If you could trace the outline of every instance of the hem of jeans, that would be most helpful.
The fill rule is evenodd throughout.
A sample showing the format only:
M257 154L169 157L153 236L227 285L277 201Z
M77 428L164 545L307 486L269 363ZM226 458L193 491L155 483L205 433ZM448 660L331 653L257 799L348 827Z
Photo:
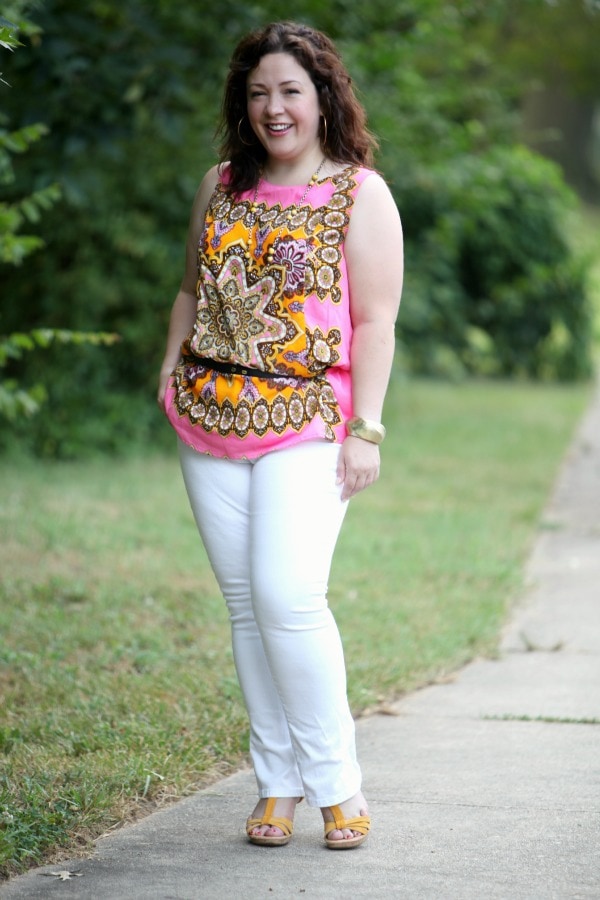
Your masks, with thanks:
M280 799L289 798L304 798L304 788L301 786L296 790L285 787L276 788L260 789L258 793L259 799L267 799L273 797Z
M340 804L353 797L361 791L361 781L359 780L354 786L350 786L350 788L338 790L335 793L314 797L308 791L305 798L307 805L312 808L325 808Z

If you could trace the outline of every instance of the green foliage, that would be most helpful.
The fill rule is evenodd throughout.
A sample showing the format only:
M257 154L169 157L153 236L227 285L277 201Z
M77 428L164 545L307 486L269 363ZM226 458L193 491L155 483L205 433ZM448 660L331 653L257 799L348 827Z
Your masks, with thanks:
M24 223L37 224L40 220L41 212L50 209L60 198L60 190L56 184L52 184L25 197L9 202L0 199L0 264L20 265L27 256L44 245L42 238L35 235L24 235L20 231ZM15 180L12 158L12 154L23 153L35 142L48 132L46 127L41 124L27 126L12 132L0 128L0 187L12 185Z
M54 343L76 345L112 345L118 340L118 336L114 334L77 332L52 329L34 329L26 333L14 333L4 337L0 335L0 370L6 367L10 361L19 360L26 354L40 348L45 350ZM19 417L28 417L38 412L42 404L49 396L44 384L35 384L24 389L15 378L0 381L0 416L12 422L16 421Z
M584 264L567 240L567 217L576 201L563 184L559 170L517 144L519 102L524 80L515 64L520 38L530 40L536 55L544 49L531 21L539 13L544 31L553 17L546 4L531 0L526 5L527 35L513 4L464 2L453 4L431 2L417 11L415 3L391 3L386 12L373 8L373 25L364 41L347 44L347 54L358 71L374 130L383 136L380 166L392 184L403 219L406 239L407 278L398 331L405 365L412 371L449 375L469 373L568 380L589 375L591 332ZM581 30L584 15L571 9L572 28ZM598 55L588 52L590 66Z
M566 380L588 377L591 371L590 339L591 318L586 296L583 264L575 259L566 240L566 220L574 202L554 165L519 147L491 150L478 156L460 156L452 163L435 169L408 193L409 219L421 224L411 235L408 252L414 261L408 272L408 295L410 299L400 320L400 331L406 353L416 370L448 374L459 372Z
M60 190L56 184L51 184L24 197L8 202L0 198L0 264L20 265L27 256L44 245L44 241L38 236L21 234L20 230L25 223L36 224L40 221L41 212L49 209L59 200ZM26 125L14 132L0 126L0 187L7 191L16 181L12 155L25 153L34 144L47 134L48 130L45 125L39 123ZM13 47L18 43L13 38Z
M227 62L235 41L249 29L281 16L280 5L268 0L259 6L224 0L216 17L196 5L140 0L45 1L35 12L37 32L19 35L26 47L8 56L10 90L3 90L3 104L15 133L24 135L39 120L48 123L48 135L19 155L13 184L4 185L7 237L1 254L14 263L29 253L26 269L2 269L3 290L12 301L2 307L1 331L8 333L43 327L119 334L122 339L108 354L94 353L75 360L69 347L29 356L24 388L46 383L53 414L15 423L0 436L0 445L16 438L42 454L68 456L121 448L133 441L155 445L168 435L154 401L156 374L163 350L170 306L181 277L187 219L198 181L215 159L214 137ZM407 237L407 289L401 319L405 364L414 370L445 371L442 359L469 371L512 371L505 349L479 352L481 341L504 340L505 327L483 328L473 307L481 299L512 308L521 283L508 275L494 290L463 284L458 246L466 250L467 215L486 219L486 198L475 182L487 169L490 150L515 146L524 57L517 52L522 33L516 4L481 0L375 0L367 5L341 0L298 0L292 16L327 30L338 44L367 107L373 129L381 138L380 168L388 178L402 213ZM561 297L573 313L554 316L541 363L522 361L521 370L546 377L573 377L577 368L571 359L573 338L561 330L580 317L575 343L582 349L581 373L586 369L587 338L576 264L563 261L561 291L554 283L553 309ZM448 344L447 321L468 323L468 333ZM524 14L545 16L545 0L528 0ZM440 255L432 268L425 249L440 243ZM38 222L32 220L47 198L55 204ZM548 203L548 229L561 225L550 221L561 205ZM12 238L27 221L29 235L15 245ZM451 309L462 296L469 309L455 316ZM510 216L498 213L495 229L511 225ZM538 302L530 292L521 305L532 311ZM448 311L441 320L436 307L445 303ZM494 163L510 177L508 163ZM493 251L496 258L505 244L504 238ZM551 189L563 190L554 174ZM444 265L452 281L443 285ZM20 198L35 193L25 207Z
M399 191L414 179L417 170L450 160L461 154L477 153L497 143L511 143L517 122L514 102L518 94L518 86L509 70L499 64L488 34L500 28L499 15L500 3L490 2L484 11L472 3L451 4L428 0L426 4L398 3L385 4L386 10L378 18L376 5L364 37L344 43L344 56L348 59L360 85L374 130L382 137L381 167Z
M41 149L33 148L20 163L14 190L17 198L31 183L43 189L49 182L59 181L64 198L37 226L37 238L44 240L44 250L29 258L26 279L9 272L2 276L13 302L2 309L2 330L6 332L51 325L64 330L118 332L123 339L106 358L96 352L74 359L69 347L29 358L25 386L46 383L53 413L25 423L18 421L1 437L5 445L16 435L41 454L71 456L99 449L111 450L134 439L153 442L163 423L153 401L155 373L168 321L168 309L181 275L186 224L192 197L202 173L213 159L212 138L218 106L217 77L209 70L223 65L210 50L211 26L198 33L185 9L176 13L145 2L81 4L48 0L37 16L43 36L11 59L11 82L19 88L7 93L7 109L22 126L43 117L50 129ZM212 106L198 102L198 60L203 59L201 80L205 91L215 90ZM174 29L189 39L164 41Z
M520 0L511 0L510 29L510 40L505 49L510 64L531 80L540 79L550 84L564 79L573 94L591 97L597 101L600 81L600 55L597 49L600 41L600 3L596 0L530 0L524 3Z
M59 185L51 184L12 202L0 201L0 263L19 266L28 255L45 245L40 236L20 234L20 229L25 222L36 226L41 220L41 213L51 209L60 199ZM24 353L48 347L53 343L81 345L85 343L94 345L114 343L118 336L101 333L89 333L43 328L37 328L26 333L18 332L0 338L0 371L12 361L20 360ZM41 405L48 396L44 383L34 383L24 388L16 378L0 380L0 416L13 422L22 417L28 417L39 411ZM25 153L35 143L48 133L46 126L41 124L30 124L11 132L0 128L0 186L12 186L16 181L13 164L12 155ZM0 24L0 43L4 49L12 49L20 45L15 36L15 29L25 31L30 37L40 31L26 20L21 19L18 25ZM25 3L16 3L14 13L20 13L25 7Z

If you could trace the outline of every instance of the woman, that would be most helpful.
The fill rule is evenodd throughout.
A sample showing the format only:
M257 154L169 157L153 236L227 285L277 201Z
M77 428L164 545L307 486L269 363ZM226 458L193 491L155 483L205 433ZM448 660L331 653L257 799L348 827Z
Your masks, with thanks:
M337 50L326 36L304 25L274 23L242 40L232 57L223 104L221 163L209 171L199 187L191 215L185 274L172 311L157 400L178 434L182 470L193 513L229 611L236 668L250 720L252 756L260 799L246 826L251 843L279 846L290 841L295 804L303 797L322 811L328 848L349 849L363 842L371 826L355 750L354 726L347 700L343 649L326 597L331 558L349 499L378 479L382 408L394 351L394 329L402 283L402 237L399 215L387 186L370 167L374 142Z

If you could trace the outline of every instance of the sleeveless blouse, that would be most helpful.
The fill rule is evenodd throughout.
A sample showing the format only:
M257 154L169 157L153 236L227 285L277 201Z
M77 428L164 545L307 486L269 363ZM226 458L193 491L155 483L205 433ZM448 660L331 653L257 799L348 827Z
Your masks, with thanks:
M373 170L350 165L337 175L316 181L312 186L280 186L261 181L255 203L254 189L236 196L226 193L226 170L210 199L198 248L197 311L194 327L182 344L181 358L169 381L166 398L167 415L178 436L197 451L220 457L250 459L304 440L343 441L346 435L345 421L352 416L350 350L352 335L349 289L344 244L357 189ZM266 377L243 373L244 367L266 373ZM230 363L239 367L235 373L223 371Z

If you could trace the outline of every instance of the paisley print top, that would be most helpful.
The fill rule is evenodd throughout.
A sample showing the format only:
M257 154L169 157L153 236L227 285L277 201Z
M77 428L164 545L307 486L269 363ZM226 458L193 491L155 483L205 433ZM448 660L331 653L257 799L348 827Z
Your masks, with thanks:
M222 181L217 186L208 205L204 229L198 248L197 313L195 325L183 343L181 358L170 379L166 402L168 418L182 440L199 451L222 457L249 458L307 439L343 440L346 434L345 422L352 414L350 347L352 332L344 244L356 192L372 170L351 166L334 176L320 179L307 191L306 186L277 186L261 180L254 205L254 189L235 197L228 194ZM244 367L266 373L266 377L242 373ZM222 370L232 363L239 367L235 374Z

